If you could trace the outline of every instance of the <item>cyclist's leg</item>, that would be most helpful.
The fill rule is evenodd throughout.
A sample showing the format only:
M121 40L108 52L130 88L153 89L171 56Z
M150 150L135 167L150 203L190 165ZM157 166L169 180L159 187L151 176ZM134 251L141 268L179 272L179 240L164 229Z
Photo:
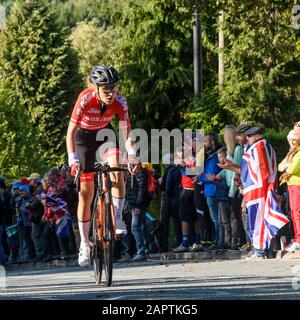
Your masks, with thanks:
M80 187L78 207L77 214L80 234L81 238L81 242L88 244L89 243L88 238L89 226L91 214L91 206L93 198L94 192L94 173L83 173L80 180Z
M86 141L79 137L77 145L77 153L81 164L83 169L83 172L80 179L80 187L78 207L77 211L78 223L79 231L81 240L80 245L80 249L78 261L80 266L85 266L89 264L90 249L89 246L89 231L90 227L91 205L93 200L94 190L94 175L93 171L94 167L95 151L90 145L88 140Z
M124 176L123 172L110 172L110 178L112 185L111 194L112 192L112 198L114 209L114 213L116 228L116 234L119 235L123 234L127 234L126 225L123 219L123 211L125 200L125 187ZM104 156L106 161L107 161L111 167L119 167L119 152L118 148L114 148L107 151Z

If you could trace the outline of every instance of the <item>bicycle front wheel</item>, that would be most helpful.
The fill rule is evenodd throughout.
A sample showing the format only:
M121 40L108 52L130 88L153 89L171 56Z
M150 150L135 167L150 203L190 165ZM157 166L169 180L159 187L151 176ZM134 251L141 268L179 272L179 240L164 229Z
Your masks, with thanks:
M95 200L95 202L92 217L90 235L90 239L93 244L93 246L91 250L91 260L93 267L96 284L100 284L101 282L102 277L103 261L103 254L102 250L99 246L98 241L98 226L99 204L99 200L98 196Z
M111 213L111 207L109 203L105 203L104 222L103 238L104 244L103 252L104 262L104 266L106 277L106 282L107 286L111 286L112 281L113 265L113 249L114 231Z
M103 254L97 244L93 249L93 265L94 273L96 284L100 284L101 282L102 277L103 259Z

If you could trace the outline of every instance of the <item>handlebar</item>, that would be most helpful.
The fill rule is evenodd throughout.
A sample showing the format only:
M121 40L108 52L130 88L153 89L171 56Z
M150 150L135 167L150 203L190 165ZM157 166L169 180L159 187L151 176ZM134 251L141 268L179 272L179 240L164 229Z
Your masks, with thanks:
M110 167L108 163L96 163L94 169L96 174L101 173L118 172L128 172L128 170L127 168L115 167Z
M128 169L126 168L114 167L110 167L108 163L95 163L95 165L94 170L96 174L106 173L113 172L128 172ZM81 191L80 190L80 177L83 171L82 168L81 164L79 164L78 169L74 178L74 183L76 187L77 192Z

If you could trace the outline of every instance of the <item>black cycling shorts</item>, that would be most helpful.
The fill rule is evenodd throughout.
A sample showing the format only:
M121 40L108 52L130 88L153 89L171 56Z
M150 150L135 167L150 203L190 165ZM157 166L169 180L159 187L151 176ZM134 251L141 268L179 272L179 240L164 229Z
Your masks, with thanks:
M104 129L109 129L113 130L116 138L115 143L111 148L119 148L119 143L115 132L112 126L110 125L105 128L98 130L87 130L79 129L76 135L76 144L77 154L84 173L94 172L94 167L96 159L96 153L99 147L106 142L110 142L114 143L114 141L108 141L108 137L105 137L104 141L97 141L96 139L98 132Z

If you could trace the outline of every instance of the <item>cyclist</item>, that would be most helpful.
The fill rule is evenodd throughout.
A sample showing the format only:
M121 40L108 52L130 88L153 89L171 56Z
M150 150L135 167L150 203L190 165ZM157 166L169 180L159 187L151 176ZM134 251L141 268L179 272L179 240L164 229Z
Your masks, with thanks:
M80 162L83 169L80 180L80 187L78 208L77 212L79 229L81 240L79 252L78 262L80 266L87 266L89 263L90 249L89 244L89 232L91 212L91 205L94 194L94 165L98 148L105 142L110 142L115 145L104 153L102 160L107 161L110 166L115 167L119 167L119 156L118 141L97 141L97 135L101 130L108 129L112 130L111 121L114 115L117 114L120 122L120 129L122 130L125 141L125 146L128 152L128 157L135 158L134 142L127 136L130 131L130 125L127 102L125 98L118 90L120 79L118 72L113 67L101 65L93 67L90 74L90 86L81 92L75 104L69 124L66 139L69 165L73 176L76 174ZM122 213L124 205L125 195L124 177L122 172L110 173L110 177L112 184L112 197L115 215L116 231L117 235L126 234L126 226L122 218ZM135 170L129 166L130 171Z

